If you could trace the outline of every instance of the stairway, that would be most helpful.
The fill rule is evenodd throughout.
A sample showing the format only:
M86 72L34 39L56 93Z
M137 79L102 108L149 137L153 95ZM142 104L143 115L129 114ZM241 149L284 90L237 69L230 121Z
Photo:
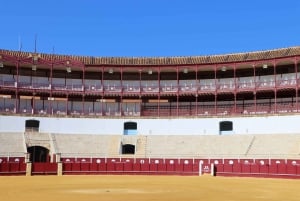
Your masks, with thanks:
M245 156L247 156L252 147L255 140L255 136L254 135L245 153Z

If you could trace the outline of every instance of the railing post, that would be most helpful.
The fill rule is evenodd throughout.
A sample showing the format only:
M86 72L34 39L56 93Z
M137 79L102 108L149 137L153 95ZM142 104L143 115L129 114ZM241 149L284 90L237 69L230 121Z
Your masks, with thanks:
M202 176L202 161L199 161L199 176Z
M63 174L63 166L62 162L57 162L57 176L62 176Z
M32 164L33 163L29 162L27 163L26 164L26 176L31 176L32 170Z

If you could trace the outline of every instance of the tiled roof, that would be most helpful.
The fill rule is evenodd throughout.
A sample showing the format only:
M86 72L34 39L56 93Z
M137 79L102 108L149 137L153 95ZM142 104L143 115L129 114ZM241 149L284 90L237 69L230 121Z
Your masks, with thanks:
M65 55L39 54L41 58L49 60L53 59L58 60L75 60L82 63L86 65L138 65L145 66L149 65L153 66L158 65L181 65L204 64L215 64L220 63L235 62L256 61L270 59L280 58L294 56L300 56L300 46L292 47L263 51L229 54L220 55L202 56L195 56L173 57L101 57L81 56ZM27 57L33 53L30 52L24 52L5 50L0 50L0 53L16 57Z

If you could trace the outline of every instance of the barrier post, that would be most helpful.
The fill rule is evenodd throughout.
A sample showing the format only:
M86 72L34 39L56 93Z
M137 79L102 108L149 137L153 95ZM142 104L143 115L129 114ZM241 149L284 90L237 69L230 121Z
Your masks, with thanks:
M202 176L202 164L203 163L199 162L199 176Z
M32 170L32 163L28 162L27 164L26 162L26 176L31 176Z
M57 153L55 154L56 156L56 160L57 164L59 162L61 162L61 153Z
M29 153L25 153L25 163L31 162L30 161L30 154Z
M63 165L62 167L62 162L58 162L57 165L57 176L62 176L63 174L63 167L62 169Z

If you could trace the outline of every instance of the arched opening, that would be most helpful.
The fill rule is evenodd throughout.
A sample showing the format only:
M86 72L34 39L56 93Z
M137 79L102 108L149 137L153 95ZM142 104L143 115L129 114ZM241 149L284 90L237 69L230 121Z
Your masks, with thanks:
M28 146L27 151L30 155L30 160L32 163L37 162L49 162L49 150L47 148L39 146L31 146L33 147L29 147Z
M135 154L135 145L129 144L126 144L122 145L122 154Z
M136 135L137 133L137 123L135 122L125 122L124 125L124 135Z
M233 122L231 121L221 121L219 124L219 129L220 135L225 134L232 134L233 132Z
M33 132L39 132L39 124L40 124L39 120L29 119L30 120L26 120L25 123L25 131L30 132L28 131Z

